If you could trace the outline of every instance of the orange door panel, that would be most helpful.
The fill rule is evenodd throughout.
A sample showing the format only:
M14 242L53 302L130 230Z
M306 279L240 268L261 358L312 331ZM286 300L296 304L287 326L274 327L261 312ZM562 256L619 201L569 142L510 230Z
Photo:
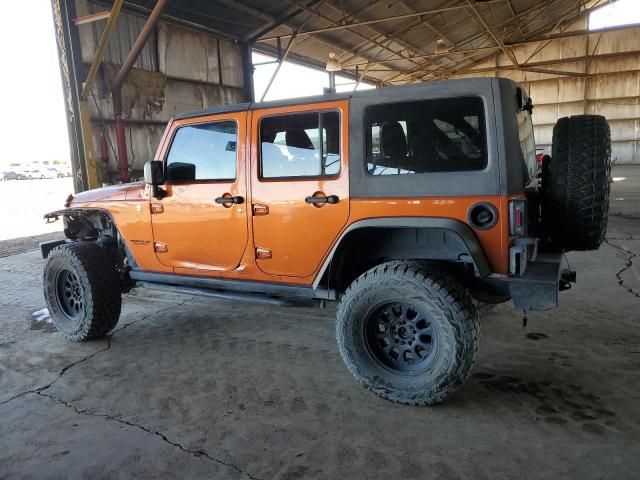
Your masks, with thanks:
M240 262L248 241L245 165L246 111L222 116L199 118L196 124L185 121L174 122L173 143L168 148L166 157L171 158L172 150L176 144L176 132L181 127L203 128L207 124L232 121L237 125L237 141L227 141L227 156L232 148L236 152L234 180L167 181L165 188L167 195L162 199L151 199L151 205L154 245L158 260L164 265L176 268L225 271L234 270ZM188 150L193 143L188 138L184 143L186 153L180 157L182 165L192 152ZM214 152L209 160L216 160ZM201 156L202 147L198 152ZM165 172L167 162L165 157Z
M324 256L349 218L348 149L348 101L337 101L313 105L302 105L298 107L277 108L253 111L251 121L251 177L253 234L258 268L267 274L300 277L310 276L317 270ZM321 127L315 132L325 132L314 137L312 125L305 132L304 118L322 112L333 112L331 116L323 117L331 120L332 132L326 133L327 128ZM263 132L267 138L260 140L261 121L278 123L283 117L301 113L300 123L290 122L286 128L282 126ZM271 165L263 164L262 154L279 156L286 165ZM322 158L318 172L303 166L303 161L312 164Z

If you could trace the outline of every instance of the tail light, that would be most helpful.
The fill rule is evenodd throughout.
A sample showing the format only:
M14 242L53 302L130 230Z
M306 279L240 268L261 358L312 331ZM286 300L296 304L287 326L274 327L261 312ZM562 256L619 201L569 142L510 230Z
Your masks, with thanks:
M511 274L520 276L524 275L529 261L534 261L537 256L538 239L527 237L527 225L528 221L527 216L527 203L525 199L511 200L509 206L509 229L510 235L518 238L514 239L509 249L509 270Z
M509 217L510 219L509 228L511 236L524 236L526 232L526 225L527 221L526 214L526 200L511 200L509 206Z

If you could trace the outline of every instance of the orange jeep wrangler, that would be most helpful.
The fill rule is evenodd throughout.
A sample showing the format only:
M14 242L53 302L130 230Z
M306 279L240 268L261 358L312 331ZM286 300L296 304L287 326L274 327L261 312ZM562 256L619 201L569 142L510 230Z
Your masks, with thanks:
M461 386L469 375L477 355L479 326L475 301L499 304L510 299L521 310L545 310L557 306L558 292L575 281L575 273L560 266L564 251L597 249L604 238L607 220L610 170L610 130L604 117L587 115L560 119L554 130L552 153L538 177L531 100L519 85L507 79L481 78L428 83L280 102L235 104L175 116L169 123L154 160L144 166L144 182L112 186L70 196L64 209L45 215L49 220L63 217L67 241L42 244L45 295L54 324L69 340L82 341L105 335L118 323L122 294L135 286L277 305L300 305L338 301L336 331L339 352L350 371L362 385L386 399L417 406L440 402Z

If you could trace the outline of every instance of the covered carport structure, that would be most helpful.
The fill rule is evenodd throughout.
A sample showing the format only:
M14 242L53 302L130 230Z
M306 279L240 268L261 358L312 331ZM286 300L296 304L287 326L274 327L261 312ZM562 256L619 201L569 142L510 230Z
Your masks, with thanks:
M378 398L358 386L336 351L334 303L323 309L291 308L136 289L126 293L118 325L105 337L82 343L70 342L54 329L44 300L42 274L45 263L32 237L0 242L0 324L0 478L59 478L318 479L637 479L640 468L640 328L638 324L640 293L640 166L619 165L614 168L607 238L598 251L567 253L566 260L578 273L576 287L562 293L558 310L524 313L507 303L480 312L482 345L467 384L444 404L427 408L401 406ZM556 118L584 112L605 114L612 125L616 163L638 163L640 27L631 26L588 32L588 14L606 1L493 0L489 1L302 0L265 2L217 0L112 2L53 0L77 190L138 176L144 162L153 155L167 120L180 111L252 99L251 50L322 69L333 51L346 77L380 86L472 76L506 76L520 81L535 100L534 117L539 144L548 145ZM32 202L55 182L68 189L68 179L1 182L16 193L4 197L6 206ZM35 210L9 216L4 227L38 215ZM11 94L38 99L38 91L22 87ZM37 138L40 124L32 121L20 126Z
M273 56L276 63L287 61L324 69L330 54L335 53L344 74L356 83L364 81L382 86L474 76L503 76L521 82L535 101L534 121L538 145L549 150L553 126L559 117L584 113L604 114L612 124L613 158L616 163L640 163L640 48L640 27L628 26L589 31L587 18L594 9L610 4L613 0L447 0L433 1L377 0L281 0L267 3L254 0L139 0L110 2L95 0L52 0L65 94L76 190L137 178L144 162L153 156L164 127L171 116L192 109L254 100L252 50Z

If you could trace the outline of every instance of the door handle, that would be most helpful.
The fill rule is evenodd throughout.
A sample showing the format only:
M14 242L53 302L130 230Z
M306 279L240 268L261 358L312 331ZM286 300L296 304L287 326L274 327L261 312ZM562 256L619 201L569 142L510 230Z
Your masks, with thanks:
M336 195L328 195L330 196L322 197L316 197L310 196L305 198L305 202L311 204L322 204L326 203L333 204L337 204L339 201L339 197Z
M228 204L241 204L244 202L244 198L241 196L231 196L227 197L224 196L215 198L215 203L223 205Z

